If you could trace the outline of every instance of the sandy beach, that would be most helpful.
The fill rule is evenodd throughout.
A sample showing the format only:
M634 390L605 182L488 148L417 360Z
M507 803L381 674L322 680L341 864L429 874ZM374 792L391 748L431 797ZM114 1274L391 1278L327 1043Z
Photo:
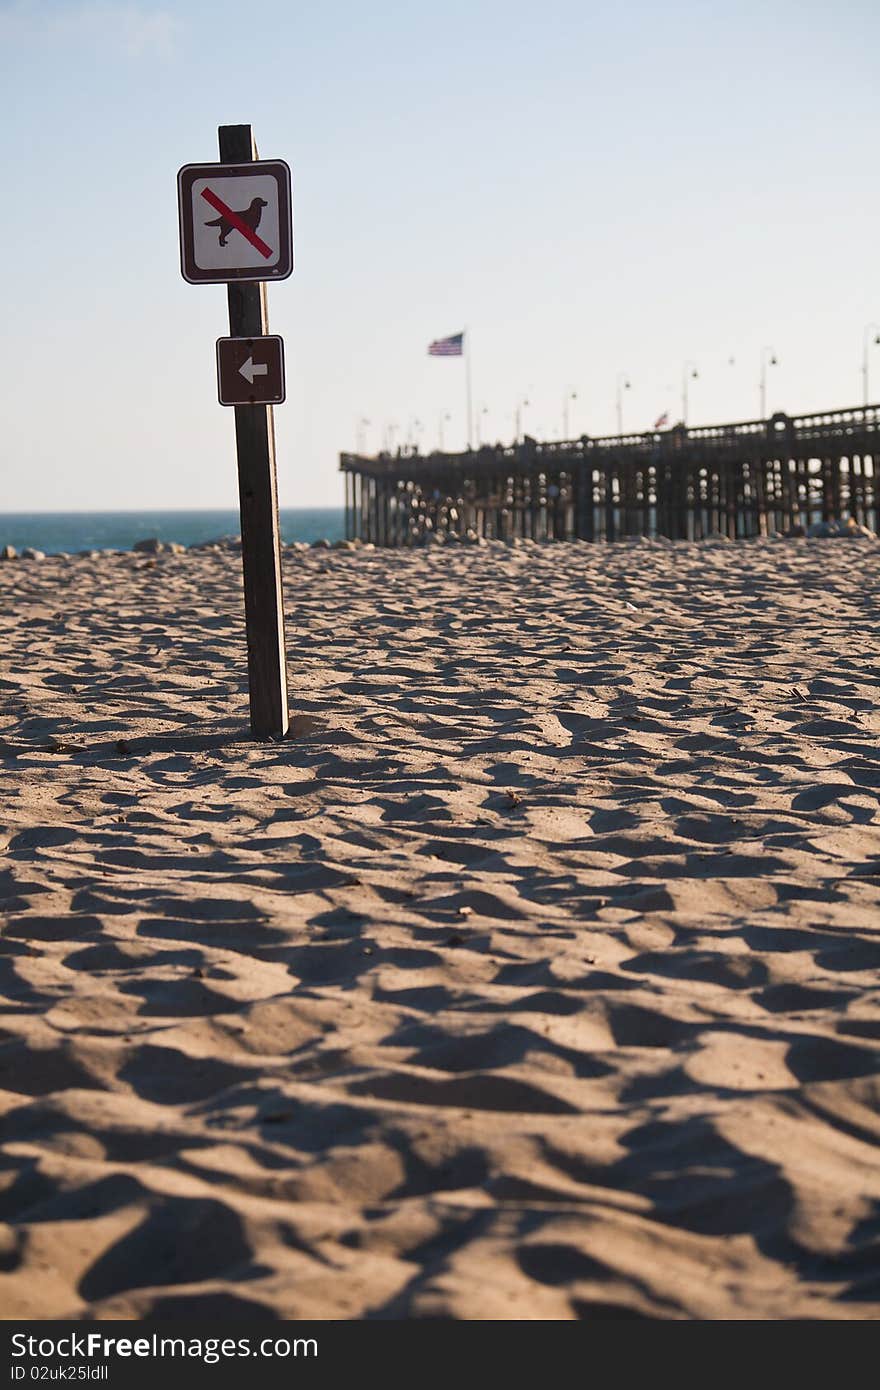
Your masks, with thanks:
M284 559L293 736L283 744L256 745L248 735L240 556L233 550L0 563L0 1126L0 1303L7 1317L572 1318L876 1318L880 1313L880 712L880 545L868 540L450 546L409 552L286 549Z

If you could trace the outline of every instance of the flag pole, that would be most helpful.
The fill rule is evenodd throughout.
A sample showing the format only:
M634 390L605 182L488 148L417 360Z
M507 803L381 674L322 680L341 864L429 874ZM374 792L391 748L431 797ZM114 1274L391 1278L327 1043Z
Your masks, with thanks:
M472 393L471 372L470 329L466 327L464 332L465 344L466 388L466 409L468 450L473 449Z

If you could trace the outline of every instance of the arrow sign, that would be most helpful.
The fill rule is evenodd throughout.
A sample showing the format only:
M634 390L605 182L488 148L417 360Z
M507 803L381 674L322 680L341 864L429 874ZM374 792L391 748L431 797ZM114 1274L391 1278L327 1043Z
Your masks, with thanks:
M248 407L279 404L285 400L284 353L282 339L276 335L263 335L250 338L221 338L217 342L218 394L221 405Z
M252 386L255 376L268 376L268 365L264 363L259 364L255 364L252 357L248 357L247 361L238 369L240 373Z

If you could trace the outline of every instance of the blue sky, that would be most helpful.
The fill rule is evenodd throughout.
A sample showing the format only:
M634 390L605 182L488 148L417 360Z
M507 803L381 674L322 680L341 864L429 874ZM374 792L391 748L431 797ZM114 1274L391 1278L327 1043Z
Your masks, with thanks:
M218 124L252 122L263 157L283 157L293 167L296 273L270 291L270 329L286 339L288 401L276 410L280 498L285 507L338 502L337 452L354 447L361 417L372 449L392 423L402 439L422 421L422 444L435 445L442 414L449 445L465 438L463 363L426 357L428 341L469 326L474 390L484 438L512 438L518 401L529 433L558 438L570 390L570 433L613 433L618 373L628 374L624 427L645 428L664 410L679 418L683 363L694 361L689 418L692 424L756 417L762 348L773 347L779 364L767 368L768 407L793 413L860 403L863 328L880 317L877 82L880 7L866 0L631 3L418 3L182 3L0 0L6 329L0 340L2 435L0 509L234 506L236 496L232 413L216 404L214 340L228 331L224 287L187 285L179 273L175 178L179 165L216 159ZM880 399L880 347L872 348L873 399Z

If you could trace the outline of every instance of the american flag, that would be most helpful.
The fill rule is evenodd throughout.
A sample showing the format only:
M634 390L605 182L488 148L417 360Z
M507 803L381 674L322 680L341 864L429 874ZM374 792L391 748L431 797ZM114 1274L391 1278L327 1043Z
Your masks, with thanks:
M463 356L463 348L464 332L458 334L431 342L428 348L428 355L435 356Z
M668 424L669 417L668 410L658 417L654 423L653 429L658 430L664 427Z

